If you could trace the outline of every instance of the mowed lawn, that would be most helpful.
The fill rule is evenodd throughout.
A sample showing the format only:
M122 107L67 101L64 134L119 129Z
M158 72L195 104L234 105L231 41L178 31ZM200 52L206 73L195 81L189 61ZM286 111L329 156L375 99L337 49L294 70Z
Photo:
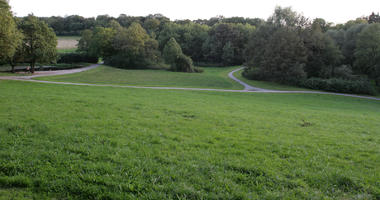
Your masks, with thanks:
M0 199L41 199L45 198L70 199L380 199L380 102L339 96L307 94L275 94L161 90L59 85L10 81L0 81Z
M141 86L154 86L175 87L198 88L234 89L243 89L243 86L234 81L227 76L229 72L230 72L237 67L205 67L203 73L189 73L173 72L165 70L130 70L115 68L106 66L102 66L95 69L79 73L59 76L45 77L37 78L40 80L44 80L66 82L84 83L103 84L128 85Z

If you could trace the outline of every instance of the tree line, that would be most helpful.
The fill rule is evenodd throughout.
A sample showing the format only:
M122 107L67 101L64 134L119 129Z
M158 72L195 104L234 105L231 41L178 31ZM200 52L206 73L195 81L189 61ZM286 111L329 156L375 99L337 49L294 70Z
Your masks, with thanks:
M54 62L56 58L56 54L57 38L52 28L48 27L48 25L32 15L22 18L14 18L9 6L8 2L4 0L0 0L0 63L9 63L12 67L12 73L16 64L17 63L30 63L30 72L34 73L36 63L47 63Z
M373 93L370 81L374 81L376 85L380 85L380 19L379 14L373 13L367 17L360 18L336 25L319 18L310 20L288 8L277 7L271 17L267 20L236 17L226 18L220 16L206 20L182 20L172 21L163 15L157 14L144 17L135 17L124 15L114 18L107 15L102 15L95 18L85 18L78 16L37 18L32 15L22 18L14 18L5 0L0 0L3 10L1 14L3 27L12 27L0 29L8 39L2 41L2 60L7 59L11 64L26 59L29 63L53 61L52 56L55 52L56 39L53 30L58 34L78 34L82 36L79 42L78 54L93 57L101 57L108 65L124 68L149 68L164 65L169 65L171 70L176 71L196 72L201 70L194 67L193 62L197 65L247 65L244 76L251 79L272 81L303 86L315 89L361 93ZM37 38L40 44L35 46L31 40ZM41 50L31 50L32 46ZM33 33L39 37L27 35ZM35 31L30 28L34 26Z
M311 21L288 8L277 7L273 15L261 26L257 29L250 39L245 51L247 68L244 73L244 76L250 79L272 81L302 86L314 89L320 89L338 92L347 92L371 94L375 92L369 81L374 80L379 87L380 83L380 25L378 15L373 14L367 18L360 18L350 21L345 24L333 26L322 19L315 19Z

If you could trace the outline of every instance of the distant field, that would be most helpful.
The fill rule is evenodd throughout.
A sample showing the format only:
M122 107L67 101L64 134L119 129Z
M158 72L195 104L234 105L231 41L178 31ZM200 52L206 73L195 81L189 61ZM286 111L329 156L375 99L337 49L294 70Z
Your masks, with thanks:
M69 51L75 51L77 47L78 41L81 38L78 36L59 36L58 39L58 43L57 48L59 52L63 52L64 50Z
M195 88L208 88L231 89L243 89L243 87L228 77L227 74L237 67L212 67L202 68L206 71L202 73L184 73L161 70L127 70L103 66L100 67L89 71L79 73L60 76L38 78L39 80L43 80L67 82L89 83L98 84L134 85L143 86L165 86Z
M380 199L380 102L346 97L328 95L237 93L191 91L177 91L60 85L6 81L0 81L0 199L192 199Z

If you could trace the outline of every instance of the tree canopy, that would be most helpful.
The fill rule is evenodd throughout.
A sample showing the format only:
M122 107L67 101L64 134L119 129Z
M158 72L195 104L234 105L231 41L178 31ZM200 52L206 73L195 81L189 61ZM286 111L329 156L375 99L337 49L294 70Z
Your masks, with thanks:
M7 61L12 58L21 43L22 36L18 30L14 18L7 1L4 0L0 0L0 55L0 61Z
M22 20L20 25L20 29L24 36L22 43L22 51L24 55L24 61L29 62L31 66L31 72L34 73L36 63L48 63L56 61L56 53L57 39L53 29L49 28L45 22L41 21L36 17L32 15L29 15Z

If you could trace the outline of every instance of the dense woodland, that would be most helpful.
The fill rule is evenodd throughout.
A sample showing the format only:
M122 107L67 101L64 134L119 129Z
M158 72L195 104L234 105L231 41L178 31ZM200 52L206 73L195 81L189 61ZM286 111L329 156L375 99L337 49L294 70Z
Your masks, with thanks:
M373 13L367 17L358 18L343 24L332 24L320 18L310 20L288 8L277 7L272 15L266 20L255 18L244 18L240 17L226 18L220 16L206 20L182 20L172 21L168 18L160 14L151 15L144 17L131 17L123 14L116 18L105 15L101 15L95 18L85 18L80 16L54 17L37 18L32 15L21 18L14 18L6 1L1 0L2 12L2 30L9 39L1 41L1 60L13 64L19 62L30 62L32 67L37 62L53 62L57 57L53 48L56 43L56 39L53 30L56 35L82 35L76 55L61 55L62 60L68 60L72 57L95 58L102 58L106 64L122 68L169 68L174 71L193 72L201 72L193 65L213 65L217 66L246 65L244 76L250 79L271 81L316 89L341 92L375 94L375 85L380 86L380 15ZM38 37L37 41L31 40Z

